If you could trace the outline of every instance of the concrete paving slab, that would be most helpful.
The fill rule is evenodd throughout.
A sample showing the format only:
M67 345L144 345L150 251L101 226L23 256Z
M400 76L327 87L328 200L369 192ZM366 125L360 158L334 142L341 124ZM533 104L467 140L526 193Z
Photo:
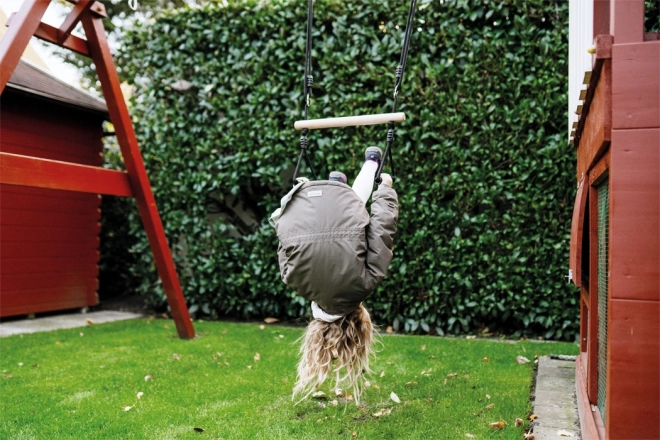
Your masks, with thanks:
M88 320L90 320L95 324L138 318L144 315L130 312L110 311L94 311L96 312L57 315L32 319L26 319L3 322L0 323L0 337L4 337L12 335L32 333L71 328L84 327L88 325Z
M535 389L533 395L533 411L537 418L534 422L533 432L535 440L553 440L560 439L565 440L571 438L580 439L579 419L575 393L575 361L554 360L546 356L539 358Z

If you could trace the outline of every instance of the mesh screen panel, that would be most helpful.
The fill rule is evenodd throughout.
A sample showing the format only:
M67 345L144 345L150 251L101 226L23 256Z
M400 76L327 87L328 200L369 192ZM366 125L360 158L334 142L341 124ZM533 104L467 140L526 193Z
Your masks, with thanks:
M598 283L598 396L597 401L604 423L605 419L607 356L607 323L608 301L608 280L609 276L608 267L609 233L609 183L607 180L597 187L598 209L598 269L597 273Z

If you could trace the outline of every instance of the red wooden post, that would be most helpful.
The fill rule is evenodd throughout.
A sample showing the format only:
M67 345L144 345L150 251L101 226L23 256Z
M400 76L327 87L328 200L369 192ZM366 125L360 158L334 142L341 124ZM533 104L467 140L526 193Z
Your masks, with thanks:
M131 185L162 282L179 335L183 338L191 338L195 335L170 251L168 246L155 200L138 146L132 123L120 86L120 82L108 44L101 18L87 12L81 20L87 38L91 56L95 65L120 147Z
M13 18L12 26L8 29L0 42L0 94L1 94L20 60L22 54L39 25L40 21L48 6L51 1L35 0L26 0L18 12Z
M64 47L68 47L80 53L88 53L94 61L127 170L127 174L65 163L3 153L0 157L0 167L4 169L2 179L6 183L30 186L53 187L70 190L121 195L135 197L178 333L181 338L193 338L195 334L165 235L128 111L124 99L101 19L105 14L102 3L85 0L78 1L60 29L53 28L39 22L51 0L25 0L0 44L0 95L4 89L30 39L34 35ZM79 20L81 20L88 41L69 35ZM33 171L39 174L16 173L15 167ZM63 172L59 182L55 181L57 172ZM127 188L126 179L131 186Z

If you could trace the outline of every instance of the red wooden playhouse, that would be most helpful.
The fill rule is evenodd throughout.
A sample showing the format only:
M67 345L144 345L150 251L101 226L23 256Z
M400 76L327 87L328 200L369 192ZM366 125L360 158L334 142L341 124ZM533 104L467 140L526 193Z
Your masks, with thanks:
M93 306L97 304L99 246L100 196L96 194L0 183L0 317ZM102 123L108 116L104 102L63 83L25 61L21 61L13 73L1 97L0 114L0 151L14 155L27 156L93 166L101 166L102 136Z
M576 386L583 439L660 439L660 41L658 33L644 32L645 0L591 0L594 41L591 69L585 74L578 121L574 125L574 144L577 150L577 192L572 223L569 276L580 289L580 353L576 366Z
M98 242L98 198L102 194L135 198L179 336L183 338L194 338L194 332L131 121L120 87L119 80L108 44L102 21L106 14L103 3L91 0L68 0L74 6L59 28L40 22L51 0L24 0L20 10L9 18L7 33L0 42L0 94L4 113L5 102L10 103L7 115L20 125L20 119L32 118L37 122L33 130L23 125L21 135L8 133L9 140L5 142L4 120L0 156L0 177L3 218L11 219L16 234L36 248L43 247L37 257L43 259L58 248L69 261L64 268L41 262L30 262L25 245L12 240L3 226L0 254L3 271L10 270L17 274L14 279L5 272L0 283L0 292L33 287L38 290L46 278L57 278L58 288L46 287L43 294L73 307L96 302L93 263ZM95 129L81 128L78 132L73 128L97 124L83 114L63 114L45 105L37 114L25 109L26 99L14 96L16 87L6 86L19 64L21 55L33 36L92 58L101 84L110 120L113 124L127 171L122 172L100 168L100 125ZM58 129L68 132L60 137L59 145L34 139L36 148L25 144L29 136L57 137ZM29 207L18 213L13 209L5 215L5 200L12 201L20 206L21 202L14 199L34 199ZM75 200L79 205L71 212L60 215L64 202L54 204L54 197L58 200ZM20 299L17 294L14 299L19 305L13 311L29 312L30 298ZM86 39L71 33L78 23L82 24ZM35 206L45 222L38 225L32 210ZM53 240L53 234L61 234Z

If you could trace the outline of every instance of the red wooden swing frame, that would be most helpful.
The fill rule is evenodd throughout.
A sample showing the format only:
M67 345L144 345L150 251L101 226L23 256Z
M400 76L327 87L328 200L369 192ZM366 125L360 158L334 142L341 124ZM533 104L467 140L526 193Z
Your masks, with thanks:
M95 167L0 152L0 183L6 184L74 191L135 198L178 333L181 338L193 338L195 334L163 228L127 107L120 86L120 82L110 50L102 20L108 16L102 3L94 0L68 0L74 7L59 28L40 22L51 0L24 0L20 10L11 16L7 24L8 29L0 43L0 96L7 84L32 36L92 58L95 66L127 171L122 172ZM82 24L86 39L70 34L78 23Z

